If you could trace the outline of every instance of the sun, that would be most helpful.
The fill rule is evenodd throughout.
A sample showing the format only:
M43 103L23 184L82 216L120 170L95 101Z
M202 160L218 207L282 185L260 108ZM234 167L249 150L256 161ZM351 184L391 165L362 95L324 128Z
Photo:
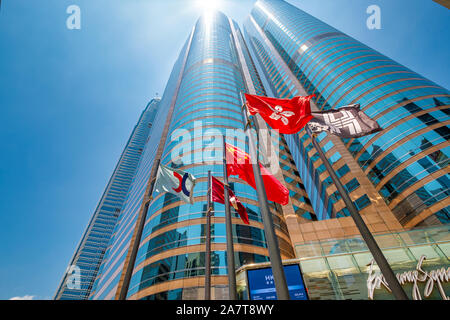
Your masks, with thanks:
M217 10L223 5L223 0L196 0L196 6L206 12L209 12Z

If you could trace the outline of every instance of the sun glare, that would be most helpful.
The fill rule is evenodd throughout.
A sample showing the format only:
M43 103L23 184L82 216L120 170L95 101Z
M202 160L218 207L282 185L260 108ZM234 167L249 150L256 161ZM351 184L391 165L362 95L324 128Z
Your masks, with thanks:
M223 2L222 0L196 0L196 6L206 12L210 12L215 10L219 10Z

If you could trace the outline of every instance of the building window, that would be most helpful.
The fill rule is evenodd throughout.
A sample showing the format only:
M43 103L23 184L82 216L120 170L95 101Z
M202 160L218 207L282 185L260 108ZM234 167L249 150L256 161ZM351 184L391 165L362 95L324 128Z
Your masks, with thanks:
M320 175L321 174L326 170L326 168L324 164L322 164L316 169Z
M341 178L351 170L349 168L346 163L345 165L342 166L342 167L337 170L337 174L339 178Z
M348 193L350 193L359 187L360 185L357 179L355 178L354 178L346 184L345 187L346 188Z
M358 210L361 210L366 207L371 203L370 200L367 195L363 195L363 196L356 200L354 203Z
M341 157L340 153L338 152L334 153L329 159L329 162L332 164L336 163Z
M324 145L323 149L324 153L328 152L334 145L330 140L329 142Z

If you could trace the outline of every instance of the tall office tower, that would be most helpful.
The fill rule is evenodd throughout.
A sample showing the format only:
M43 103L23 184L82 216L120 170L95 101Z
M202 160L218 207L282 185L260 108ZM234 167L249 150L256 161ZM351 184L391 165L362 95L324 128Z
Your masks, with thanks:
M88 226L63 278L54 299L67 300L80 300L88 298L92 288L93 283L96 277L118 218L122 209L129 189L141 157L142 151L144 146L157 111L159 103L159 99L152 99L148 104L142 113L128 141ZM79 279L75 278L79 275Z
M279 162L272 171L279 171L283 174L277 177L284 182L290 193L289 195L292 207L296 215L298 220L307 220L316 221L317 217L312 207L304 186L288 146L283 136L271 129L263 123L259 116L257 116L260 125L268 134L265 138L261 130L259 139L262 140L268 139L269 150L265 149L263 154L266 156L260 160L264 163L271 165L275 162ZM244 78L247 83L247 92L249 86L254 88L253 94L264 96L268 95L266 87L271 88L269 84L264 85L259 74L263 73L262 69L258 69L252 58L248 47L237 25L236 26L236 36L239 46L239 51L242 55L240 64L242 69L248 70L248 76ZM275 157L272 162L266 157L271 154ZM284 211L287 215L286 207ZM274 202L272 205L277 206Z
M204 292L205 257L205 238L207 177L209 169L219 180L223 177L222 154L222 135L226 135L227 142L248 151L242 112L241 92L246 91L250 84L260 95L264 93L258 74L249 55L237 24L221 13L210 13L204 15L197 21L176 62L160 103L159 112L155 121L158 125L157 131L153 131L143 153L142 159L93 288L89 299L202 299ZM233 231L236 267L250 263L268 261L268 252L256 191L237 177L230 177L229 182L231 188L246 208L251 224L246 226L232 208ZM290 230L285 218L286 212L302 215L301 219L313 219L314 213L311 207L300 202L307 197L301 181L295 169L288 147L284 144L282 151L283 159L266 159L263 147L259 147L261 157L289 189L293 196L287 207L270 203L282 259L295 258L289 234ZM215 202L211 228L212 298L227 298L228 292L224 206ZM151 192L157 168L161 164L186 171L198 178L193 194L193 204L187 204L172 194ZM284 138L275 136L266 141L267 145ZM132 248L137 244L139 249L134 257Z
M197 22L189 38L185 64L180 76L180 85L176 93L173 112L167 120L169 127L161 158L161 164L187 171L197 178L193 196L194 204L187 204L171 194L153 194L154 200L149 206L147 217L128 292L127 299L201 299L204 293L205 239L205 224L207 181L208 170L219 179L223 177L222 156L222 135L227 135L227 142L249 151L245 138L240 93L246 88L241 65L246 62L241 58L239 36L236 24L221 13L206 13ZM268 261L268 252L256 194L255 190L238 178L230 177L229 182L233 191L247 209L251 225L245 225L233 210L233 228L236 267L247 263ZM215 203L211 229L212 297L225 299L227 295L225 218L224 205ZM275 223L281 255L284 259L295 257L283 215L272 206L271 210Z
M133 244L136 239L134 234L145 204L149 177L152 173L154 160L157 158L160 141L165 138L164 132L166 119L172 102L172 97L175 93L179 76L183 65L183 56L186 49L186 44L185 44L169 78L167 86L163 96L160 101L157 113L150 132L146 141L138 167L131 186L126 198L124 206L116 226L92 289L89 299L97 299L101 300L110 299L115 299L120 292L121 286L119 286L125 270L130 261L129 249Z
M366 114L377 121L384 130L379 133L356 139L342 139L323 133L318 136L321 146L351 197L373 232L394 231L428 225L448 223L450 219L448 166L449 142L449 112L450 92L352 38L282 0L260 1L255 4L250 16L244 25L244 34L254 59L263 71L273 96L287 98L297 95L316 95L312 104L312 110L326 110L350 104L359 103ZM284 135L291 151L315 211L321 221L299 226L306 241L358 235L345 206L312 144L309 136L303 131L297 135Z

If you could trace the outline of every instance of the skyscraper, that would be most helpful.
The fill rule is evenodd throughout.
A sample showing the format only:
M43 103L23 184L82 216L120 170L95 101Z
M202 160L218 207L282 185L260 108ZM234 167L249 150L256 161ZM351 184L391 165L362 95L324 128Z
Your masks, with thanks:
M158 152L158 146L161 140L166 136L165 125L167 116L171 108L172 98L177 86L180 71L184 64L183 58L183 54L186 50L186 43L179 58L176 62L171 74L164 94L161 99L151 132L145 144L141 160L138 166L134 179L127 196L122 213L115 227L114 234L110 241L106 254L101 264L100 269L90 294L89 299L114 299L120 290L118 290L121 277L125 268L129 263L128 249L134 243L135 239L134 233L140 220L146 198L149 177L154 169L154 161L160 156Z
M360 103L363 110L384 128L382 132L358 139L342 139L322 133L318 138L323 150L372 232L395 232L425 225L445 224L449 221L447 168L449 147L448 138L448 116L449 92L361 43L281 0L257 2L244 26L244 35L236 22L219 12L203 14L190 33L173 68L134 175L92 288L88 294L90 299L201 299L204 295L207 171L222 179L222 135L230 143L249 152L242 109L242 92L285 98L301 95L317 94L311 106L315 110L326 110L347 104ZM258 142L259 159L289 191L289 203L285 206L269 202L282 259L300 258L296 246L318 240L352 239L359 234L342 199L305 131L292 135L277 134L256 116L253 124L259 129ZM233 232L236 267L270 261L256 191L242 180L230 176L230 187L246 208L251 224L246 226L232 208ZM228 290L224 206L215 202L211 230L212 299L226 299ZM171 194L152 192L154 178L159 164L186 171L198 178L193 194L194 204L188 204Z
M181 52L173 71L160 104L160 110L168 110L157 121L165 127L158 139L148 143L142 159L148 165L144 175L138 172L136 176L143 183L140 190L144 190L144 181L152 183L150 171L154 174L159 163L186 171L194 175L198 181L194 190L194 205L187 204L170 194L152 194L152 199L146 202L142 192L130 211L126 204L91 294L91 299L118 299L124 291L129 299L197 299L203 296L205 257L205 224L207 179L208 169L214 176L223 177L221 136L226 134L228 142L248 151L243 122L241 92L245 92L248 80L261 95L265 93L247 50L237 24L221 12L204 14L197 22ZM238 178L231 177L229 181L231 187L248 211L251 225L244 225L235 212L233 217L236 267L250 263L268 261L268 253L255 190ZM211 228L212 242L212 296L218 298L227 297L224 205L216 204ZM288 206L292 212L302 215L302 219L313 219L314 213L311 207L300 201L308 198L300 178L292 169L293 163L288 148L284 144L281 159L276 158L275 167L285 166L278 174L296 198ZM270 203L281 253L284 259L295 257L283 213L286 208ZM141 219L146 218L135 261L130 257L132 245L138 240L132 235L139 229L136 221ZM158 157L147 157L147 148L157 149ZM130 267L132 274L129 287L123 288ZM249 75L248 79L243 78L243 63ZM134 198L132 186L129 197ZM283 138L274 136L275 142Z
M63 278L54 299L69 300L79 300L88 298L109 242L113 233L114 228L121 211L141 157L143 149L158 109L159 99L156 98L149 102L142 114L129 139L102 196L87 228ZM79 274L80 278L76 279Z
M397 274L413 270L425 256L428 260L427 270L440 266L447 267L449 254L444 245L431 244L430 235L443 242L448 235L448 226L450 221L448 165L449 143L449 91L445 89L284 1L278 0L261 0L256 3L244 26L245 39L269 96L288 98L299 95L316 95L311 107L315 111L332 109L359 102L363 111L381 125L384 131L357 139L343 139L323 133L316 138L325 154L376 240L391 267ZM319 221L298 221L298 232L289 232L311 299L367 299L370 295L367 264L372 257L356 226L309 137L304 130L296 135L284 135ZM392 299L392 294L386 290L377 290L378 299ZM255 266L244 266L238 274L248 281L247 271ZM435 250L419 246L429 242ZM433 299L446 298L434 295Z
M358 102L366 114L376 120L384 130L376 134L356 139L340 139L323 133L318 138L323 149L360 211L372 216L372 220L378 224L378 230L394 230L399 227L410 228L429 224L449 222L449 181L447 171L449 147L449 91L426 79L367 46L282 0L262 1L256 3L244 27L247 41L255 59L261 66L271 86L273 95L284 98L300 95L316 94L313 106L316 110L326 110ZM285 135L286 139L319 219L348 216L347 211L321 161L312 146L309 136L304 131L297 135Z

